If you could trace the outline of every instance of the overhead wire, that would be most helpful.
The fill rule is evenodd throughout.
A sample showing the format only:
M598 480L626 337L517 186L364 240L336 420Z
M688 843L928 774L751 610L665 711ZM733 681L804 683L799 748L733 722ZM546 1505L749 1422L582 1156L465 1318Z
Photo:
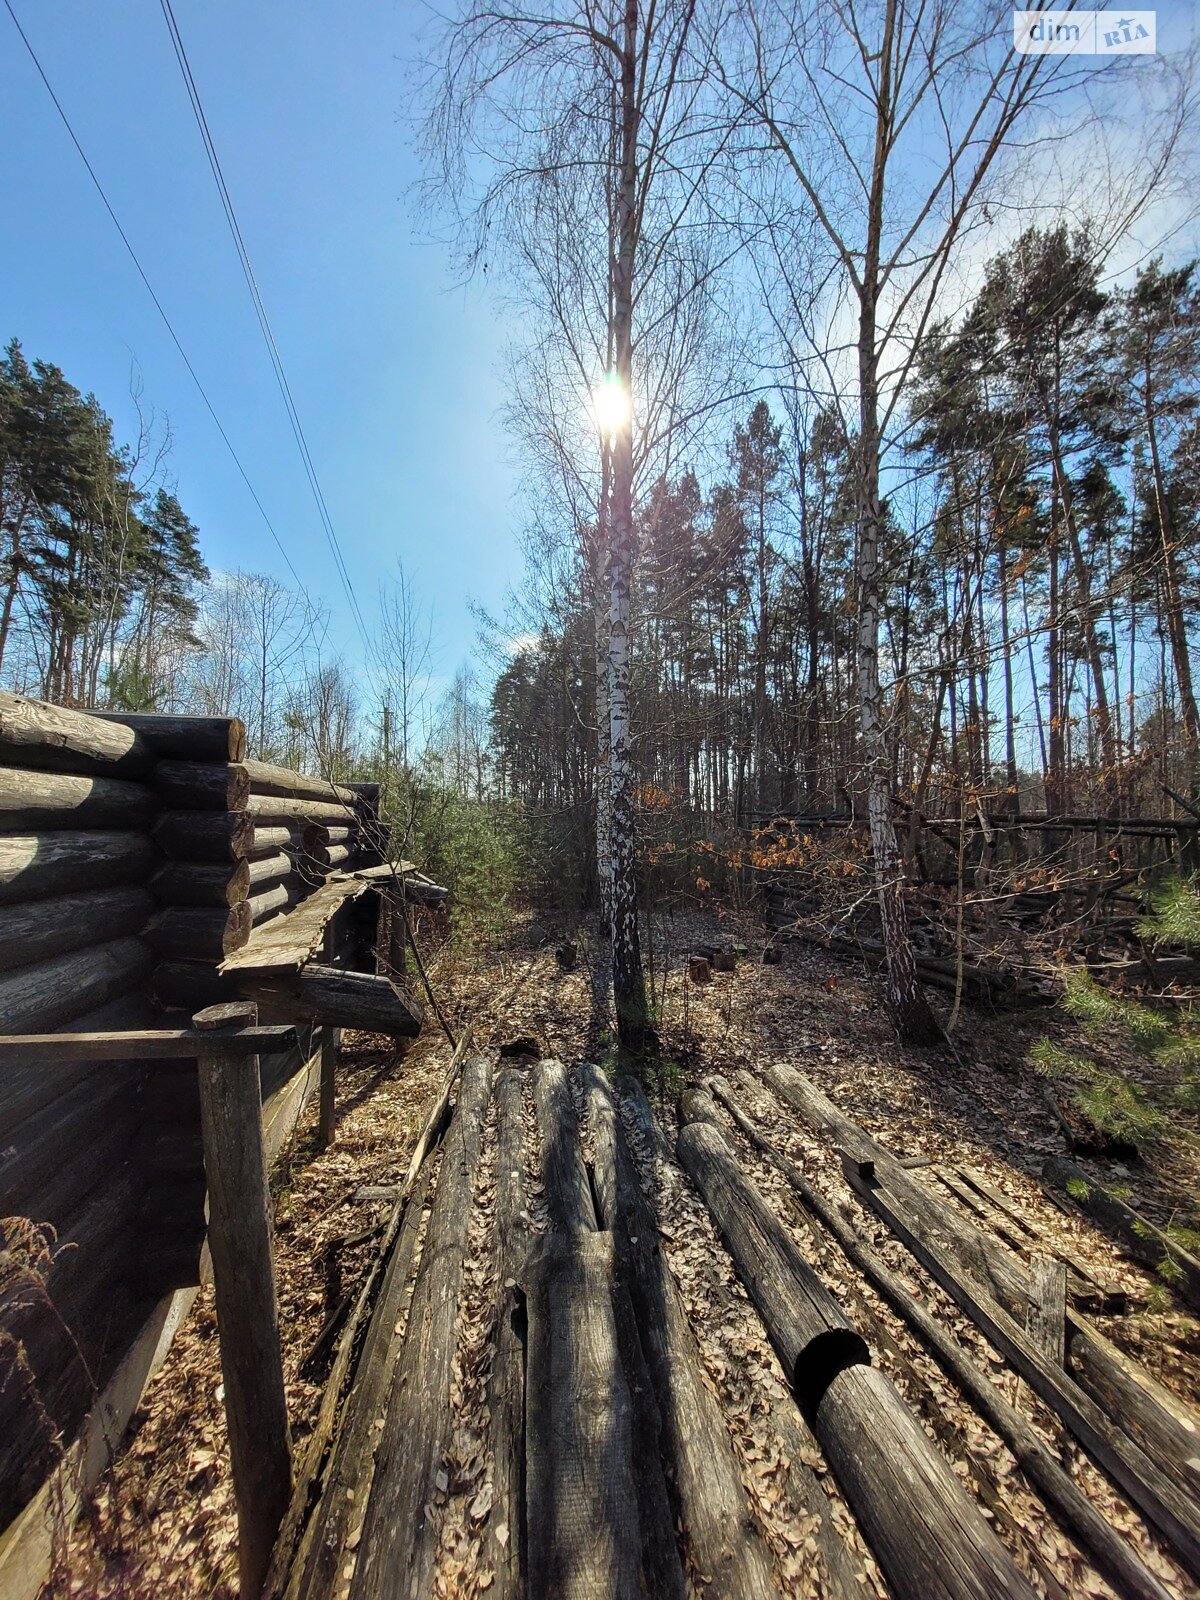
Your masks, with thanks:
M277 342L266 309L202 102L170 0L159 0L200 134L277 382L330 550L364 647L370 652L370 641L337 534L310 450Z
M10 0L4 0L4 5L39 76L130 258L209 414L290 573L302 591L304 585L290 556L244 466L240 457L138 256L16 13Z

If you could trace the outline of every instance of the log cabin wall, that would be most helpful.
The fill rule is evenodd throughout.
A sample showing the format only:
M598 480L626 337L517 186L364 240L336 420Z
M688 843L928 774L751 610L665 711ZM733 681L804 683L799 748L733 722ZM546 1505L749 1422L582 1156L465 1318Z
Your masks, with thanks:
M245 759L245 732L237 719L87 713L51 707L0 691L0 1033L84 1031L176 1025L229 992L217 969L221 960L337 870L379 860L378 796ZM11 1266L0 1281L0 1530L7 1526L37 1492L124 1358L173 1292L198 1283L205 1217L196 1063L110 1063L7 1069L0 1081L0 1210ZM260 1061L268 1144L275 1147L310 1089L321 1036L314 1028L300 1050ZM45 1288L18 1268L29 1225L46 1230Z

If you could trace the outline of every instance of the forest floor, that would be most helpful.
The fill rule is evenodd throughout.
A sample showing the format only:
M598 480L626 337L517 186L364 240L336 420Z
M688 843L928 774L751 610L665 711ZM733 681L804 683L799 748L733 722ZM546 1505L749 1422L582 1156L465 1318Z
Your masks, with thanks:
M695 916L655 922L654 969L662 1060L649 1087L668 1131L679 1089L707 1075L789 1061L897 1155L973 1167L1105 1282L1128 1291L1129 1311L1099 1320L1106 1332L1185 1398L1200 1394L1200 1328L1091 1226L1049 1203L1036 1176L1046 1155L1067 1153L1027 1054L1046 1035L1069 1046L1077 1024L1047 1011L994 1015L964 1007L951 1047L916 1052L898 1047L883 1011L878 982L848 961L805 946L785 946L782 965L760 966L763 932ZM236 1593L236 1520L229 1469L212 1289L204 1289L139 1409L120 1454L63 1552L42 1600L65 1595L230 1600ZM317 1414L324 1370L309 1357L328 1314L364 1270L389 1205L354 1198L362 1186L398 1183L451 1049L430 1026L401 1057L369 1037L347 1035L339 1078L337 1143L318 1154L310 1105L275 1173L276 1239L285 1371L295 1443L301 1445ZM750 1495L776 1559L781 1594L821 1594L811 1496L850 1542L865 1597L887 1592L813 1441L799 1424L799 1473L780 1437L779 1416L798 1417L763 1329L697 1195L674 1163L639 1152L647 1182L654 1190L668 1259L681 1288L709 1379L721 1398ZM840 1255L795 1221L780 1179L744 1146L746 1168L868 1339L879 1361L933 1434L1038 1592L1054 1600L1111 1594L1026 1486L1007 1450ZM548 918L543 929L521 921L503 945L444 952L430 966L442 1004L459 1026L470 1018L478 1048L526 1034L567 1065L596 1056L587 961L565 974L556 963L552 940L573 930ZM453 1597L485 1594L492 1580L481 1555L488 1471L480 1360L488 1314L483 1225L473 1229L454 1395L456 1434L447 1467L437 1593ZM1035 1404L1031 1420L1174 1594L1197 1596L1142 1523ZM1014 1379L991 1349L873 1217L854 1211L886 1260L1013 1398ZM1165 1189L1195 1193L1200 1175L1194 1128L1159 1153L1153 1168L1128 1168L1133 1203L1161 1217ZM835 1201L850 1200L832 1151L778 1104L766 1130ZM737 970L698 988L686 981L686 950L713 939L745 941Z

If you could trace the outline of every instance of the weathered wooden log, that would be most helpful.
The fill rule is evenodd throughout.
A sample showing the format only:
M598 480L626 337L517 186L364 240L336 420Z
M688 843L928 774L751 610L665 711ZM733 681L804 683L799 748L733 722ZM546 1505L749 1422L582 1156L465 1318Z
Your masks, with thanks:
M159 762L154 774L154 785L164 804L177 809L224 812L240 812L246 809L250 791L250 781L245 764L209 763L191 760L177 761L165 760Z
M261 886L247 901L253 926L257 926L266 921L279 912L287 908L291 900L289 887L286 881Z
M401 1344L394 1327L408 1300L407 1286L430 1170L425 1160L447 1130L454 1091L471 1048L471 1027L465 1026L423 1125L383 1236L346 1323L297 1475L292 1501L280 1531L264 1595L273 1600L286 1592L290 1600L328 1596L335 1576L340 1574L351 1510L347 1490L353 1490L356 1514L364 1513L374 1466L375 1426ZM371 1439L371 1448L360 1448L363 1435Z
M561 1062L547 1059L540 1062L534 1072L533 1089L541 1142L542 1181L545 1201L552 1227L565 1231L595 1229L597 1225L588 1176L579 1140L577 1119L571 1099L566 1071Z
M39 834L0 834L0 906L61 894L144 882L159 857L145 833L129 831L64 831Z
M310 852L336 845L345 845L357 839L359 832L357 824L353 823L342 825L319 823L307 823L302 830L302 843L305 850Z
M255 824L247 813L212 813L186 810L162 812L152 829L152 836L163 852L174 860L219 862L242 859L250 853L255 836Z
M89 711L89 715L126 725L138 733L160 758L220 762L243 762L245 755L246 741L244 724L237 718L125 712Z
M790 1066L779 1064L766 1069L765 1077L781 1098L812 1127L830 1137L844 1150L874 1162L877 1175L902 1202L909 1217L920 1222L923 1231L951 1251L956 1262L990 1293L1016 1322L1025 1324L1030 1298L1028 1278L1019 1262L950 1208L937 1204L927 1187L909 1173L805 1077ZM1188 1494L1200 1493L1200 1417L1103 1336L1088 1319L1070 1307L1067 1313L1068 1370L1082 1388L1158 1461L1173 1481Z
M1104 1229L1114 1234L1128 1255L1157 1274L1186 1304L1200 1311L1200 1259L1074 1164L1058 1158L1049 1158L1043 1166L1043 1179L1063 1191L1080 1210Z
M269 823L257 822L253 824L253 839L251 848L249 853L252 859L271 857L283 852L299 851L300 836L295 828L285 823L273 827Z
M136 778L144 775L154 766L155 756L150 746L136 731L83 712L24 697L7 690L0 690L0 744L5 760L12 765L42 770Z
M327 820L334 823L346 824L354 815L353 810L341 803L304 798L288 798L256 793L252 789L247 802L247 809L253 817L275 825L285 821L300 823L310 820Z
M705 1573L705 1592L715 1600L756 1600L772 1591L774 1581L770 1553L753 1518L720 1405L704 1381L700 1356L673 1278L663 1256L656 1221L639 1184L608 1082L593 1065L580 1068L593 1151L594 1187L601 1225L614 1235L618 1271L633 1305L645 1355L657 1391L664 1457L672 1463L682 1533L694 1570ZM830 1583L830 1593L849 1600L853 1590Z
M886 1377L870 1366L867 1347L752 1184L745 1178L723 1133L704 1121L685 1126L676 1143L682 1162L704 1198L762 1317L799 1401L894 1593L902 1600L948 1600L952 1597L1009 1597L1027 1600L1033 1592Z
M246 761L245 766L252 791L258 795L269 795L287 799L311 799L330 802L353 809L356 805L358 797L353 789L316 777L305 775L284 767L258 761Z
M241 974L240 990L303 1020L395 1036L415 1036L421 1031L422 1011L412 995L398 983L386 977L324 966L311 962L295 974Z
M1179 1491L1157 1464L1117 1426L1063 1370L1053 1365L1029 1338L1024 1329L987 1291L968 1282L945 1250L917 1233L875 1176L872 1162L845 1156L842 1165L853 1188L908 1247L921 1264L982 1331L1034 1391L1059 1416L1095 1462L1164 1537L1193 1576L1200 1576L1200 1508Z
M765 1319L785 1370L806 1415L812 1415L826 1386L842 1367L870 1360L867 1346L758 1193L743 1175L716 1117L717 1127L707 1121L689 1121L676 1141L680 1159L701 1194L731 1252Z
M127 1073L110 1073L80 1086L15 1128L6 1128L6 1144L0 1152L0 1191L4 1196L4 1212L57 1224L114 1162L128 1154L135 1100L134 1085ZM75 1151L74 1161L64 1161L64 1150Z
M142 888L131 886L63 896L7 908L0 920L0 972L10 971L85 947L141 933L154 912L154 901Z
M247 898L253 872L245 859L225 863L205 862L173 862L162 867L150 881L149 888L161 905L232 906Z
M43 772L6 767L0 768L0 831L25 832L41 829L141 829L148 825L154 811L154 795L147 786L124 779Z
M329 1437L330 1457L321 1481L322 1493L302 1538L284 1589L282 1572L272 1575L265 1592L270 1598L286 1594L288 1600L320 1600L332 1593L342 1576L349 1536L362 1523L373 1475L378 1420L386 1403L389 1384L402 1343L395 1330L403 1322L412 1294L412 1269L433 1164L423 1163L402 1208L403 1220L384 1257L386 1265L356 1368L354 1385L347 1399L340 1426Z
M632 1600L642 1595L639 1509L632 1462L631 1405L619 1356L611 1296L613 1269L612 1235L585 1231L544 1235L535 1247L525 1273L527 1320L526 1508L528 1540L528 1592L531 1600Z
M454 1335L461 1295L485 1111L491 1084L491 1062L485 1057L473 1057L464 1068L458 1104L447 1136L409 1315L409 1329L394 1370L355 1571L350 1586L351 1600L374 1600L382 1596L423 1595L429 1592L437 1545L437 1522L428 1515L452 1428L449 1390L456 1343Z
M708 1080L712 1090L748 1141L782 1174L795 1191L799 1205L832 1235L847 1257L909 1325L921 1343L1010 1448L1023 1473L1104 1576L1129 1600L1166 1600L1166 1591L1058 1462L1035 1431L957 1342L877 1255L856 1229L761 1131L760 1121L747 1112L755 1106L757 1087L746 1073L739 1074L737 1097L721 1077Z
M292 857L283 851L274 854L252 857L248 864L248 884L255 892L259 892L263 886L274 883L289 876L294 871L294 863Z
M526 1558L524 1456L525 1362L523 1329L524 1295L518 1284L528 1252L529 1228L525 1209L522 1112L522 1074L508 1067L496 1077L497 1130L494 1247L500 1294L488 1391L492 1464L493 1504L484 1533L487 1563L495 1575L497 1600L520 1600Z
M271 1236L271 1212L262 1130L260 1081L256 1058L235 1060L217 1046L198 1055L204 1161L208 1188L209 1236L234 1487L238 1510L240 1590L244 1600L257 1600L269 1565L271 1549L291 1493L291 1447L283 1376ZM252 1003L210 1007L196 1014L194 1025L199 1030L254 1026L258 1016Z
M252 928L252 916L248 900L224 907L173 906L161 908L147 930L147 937L159 955L168 960L218 961L247 944Z
M350 845L337 845L305 851L302 858L303 863L310 868L315 868L318 876L322 876L328 871L346 868L360 853L357 843Z
M72 1061L122 1062L188 1060L201 1042L211 1049L218 1047L231 1058L291 1050L298 1042L294 1026L274 1024L261 1027L248 1025L226 1035L206 1034L202 1042L193 1029L163 1028L99 1031L70 1029L47 1033L0 1036L0 1067L24 1057L49 1067Z
M0 1033L32 1033L56 1028L70 1019L125 992L149 972L154 963L153 950L140 938L126 938L59 956L0 976Z

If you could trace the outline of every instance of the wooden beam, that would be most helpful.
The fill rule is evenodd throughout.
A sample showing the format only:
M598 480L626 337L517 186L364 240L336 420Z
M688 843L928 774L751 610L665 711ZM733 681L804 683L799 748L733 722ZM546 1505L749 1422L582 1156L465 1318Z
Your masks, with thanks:
M148 787L125 779L32 771L0 766L0 831L17 832L56 828L139 829L148 825L154 814L154 794Z
M245 756L246 738L244 725L239 718L101 711L89 711L89 715L124 725L139 733L160 758L222 762L242 762Z
M140 887L128 886L67 895L7 908L0 920L0 972L10 971L91 945L101 944L142 932L154 911L154 900Z
M420 1031L423 1016L418 1002L399 984L386 977L310 963L296 974L237 974L240 992L302 1020L337 1027L348 1027L400 1037L415 1037Z
M525 1273L527 1314L526 1489L528 1544L528 1592L531 1600L639 1600L644 1593L640 1554L640 1515L633 1473L631 1400L619 1357L612 1301L613 1251L611 1234L585 1231L541 1235Z
M162 812L151 831L155 841L166 854L176 860L221 862L241 859L249 855L255 838L255 824L247 813L217 813L188 810Z
M977 1600L981 1597L1029 1600L1031 1589L887 1378L870 1365L868 1348L738 1163L723 1131L707 1122L691 1122L681 1131L677 1144L681 1160L705 1200L764 1323L803 1410L898 1600Z
M211 862L172 862L161 868L150 881L149 887L159 902L165 904L203 906L231 906L245 899L253 876L251 867L245 859L223 863Z
M166 804L181 809L227 812L240 812L246 809L250 791L250 781L245 765L229 763L207 763L193 760L159 761L154 774L154 785Z
M43 770L140 778L152 768L156 759L150 745L135 730L79 711L36 700L5 690L0 690L0 743L6 760L16 766Z
M305 798L289 798L260 794L251 790L246 808L252 816L272 821L283 819L294 819L300 822L311 820L326 820L344 824L354 817L353 809L344 803Z
M37 834L0 834L0 907L60 894L143 882L159 858L149 838L141 831L66 831Z
M219 1043L198 1055L204 1157L209 1199L209 1233L234 1487L238 1510L240 1587L243 1600L258 1600L291 1489L291 1447L283 1375L271 1235L271 1214L263 1140L260 1079L256 1057L234 1060ZM192 1020L201 1031L253 1027L258 1015L251 1003L206 1008Z
M244 763L251 789L255 794L295 799L312 799L335 803L353 810L358 798L353 789L316 777L308 776L284 767L258 761L248 761Z
M150 924L146 936L157 952L167 960L187 959L218 962L246 944L251 935L252 917L248 900L226 907L169 906L161 909Z
M187 1059L195 1056L201 1044L209 1049L219 1046L229 1056L252 1056L295 1048L299 1042L293 1025L268 1025L233 1028L219 1034L193 1029L149 1029L9 1035L0 1037L0 1068L31 1065L56 1066L82 1061L132 1061Z
M147 975L155 963L152 949L140 938L127 938L49 959L0 976L0 1034L51 1029L121 994Z

